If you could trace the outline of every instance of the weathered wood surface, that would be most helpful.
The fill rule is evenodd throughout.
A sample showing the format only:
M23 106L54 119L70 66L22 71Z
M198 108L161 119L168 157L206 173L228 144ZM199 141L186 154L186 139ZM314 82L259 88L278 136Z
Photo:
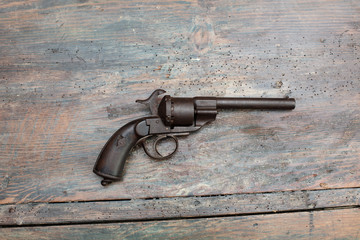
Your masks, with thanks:
M158 1L34 1L3 1L0 5L0 128L1 132L0 141L0 203L5 204L36 202L55 202L228 194L333 188L359 187L360 178L359 51L360 5L358 1ZM144 107L134 103L137 98L144 98L155 88L163 88L173 95L191 96L198 95L232 96L295 97L298 105L293 112L273 112L259 111L221 112L217 121L201 131L182 140L179 153L170 160L160 162L152 161L139 149L129 158L123 182L104 188L99 183L99 178L92 173L92 168L100 149L113 132L130 120L149 113Z
M360 189L344 189L340 190L327 190L271 193L257 194L242 194L226 196L191 197L149 199L136 199L129 201L125 200L121 201L87 202L63 203L34 203L20 204L0 205L0 226L41 225L45 225L87 223L99 223L120 221L173 219L216 216L228 216L242 214L280 213L287 211L301 211L339 207L349 207L360 206Z
M312 239L340 238L359 239L359 235L360 143L360 51L360 1L308 1L302 0L244 1L90 1L4 1L0 1L0 226L0 236L5 239L98 238L231 238ZM217 121L195 134L181 140L179 152L170 160L158 162L150 160L141 149L136 149L127 163L123 182L104 188L99 184L100 179L92 173L93 164L103 145L113 132L132 119L149 113L146 108L133 102L139 98L144 98L155 88L163 88L174 96L194 96L199 95L265 97L294 97L297 101L296 110L289 112L246 111L235 112L225 111L219 114ZM17 227L44 224L71 224L66 226ZM349 209L329 210L333 207Z
M93 239L360 239L360 209L342 209L344 210L322 211L261 215L219 218L195 219L165 221L103 224L37 227L14 228L0 229L0 233L7 239Z

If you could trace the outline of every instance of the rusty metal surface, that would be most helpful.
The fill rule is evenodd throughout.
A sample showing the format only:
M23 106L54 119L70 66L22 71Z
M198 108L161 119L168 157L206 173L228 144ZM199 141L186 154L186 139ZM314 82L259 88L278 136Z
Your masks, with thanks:
M295 98L240 98L195 97L193 98L179 97L174 98L169 95L160 96L167 91L157 89L145 100L137 100L136 102L147 104L152 115L135 120L125 125L112 135L101 151L96 161L93 171L96 174L104 178L101 183L104 187L115 181L122 180L124 167L131 150L137 145L142 145L145 152L149 157L158 160L170 159L178 149L178 144L177 135L189 135L191 131L196 131L203 127L204 125L214 121L219 110L228 108L237 109L291 110L295 108ZM159 153L157 145L161 139L170 138L175 142L175 149L165 156ZM161 135L154 141L153 148L156 152L156 156L148 151L143 142L149 137Z

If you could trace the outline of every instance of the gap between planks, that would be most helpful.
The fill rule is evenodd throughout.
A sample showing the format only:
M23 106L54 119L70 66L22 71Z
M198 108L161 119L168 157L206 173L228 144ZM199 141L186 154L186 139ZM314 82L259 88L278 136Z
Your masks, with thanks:
M360 233L359 229L360 209L343 209L320 211L298 212L279 214L251 215L252 216L237 216L191 219L172 220L143 222L112 223L104 224L86 224L66 226L47 226L4 228L0 229L1 235L7 239L101 239L207 239L359 239Z
M0 205L0 226L6 227L25 226L55 225L117 222L138 221L163 220L210 217L219 217L275 213L280 213L321 210L335 208L351 208L360 206L360 188L350 188L346 189L333 189L310 191L278 192L269 193L239 194L220 196L163 198L157 199L139 199L115 201L83 202L57 203L36 203L18 204Z

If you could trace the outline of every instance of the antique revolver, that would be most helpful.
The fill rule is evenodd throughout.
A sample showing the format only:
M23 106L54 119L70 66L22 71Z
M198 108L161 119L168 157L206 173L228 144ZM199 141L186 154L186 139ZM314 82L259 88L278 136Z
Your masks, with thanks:
M142 145L146 154L150 157L156 159L163 159L171 157L176 151L178 147L178 141L176 137L185 135L198 130L206 124L215 120L217 114L220 109L255 109L278 110L290 110L295 108L295 99L291 98L236 98L214 97L196 97L192 98L178 97L172 97L168 95L162 95L166 92L161 89L156 89L147 100L137 100L136 102L150 106L151 116L142 117L134 120L128 123L115 132L107 142L100 153L93 169L94 173L104 178L100 183L105 186L115 181L120 181L126 160L132 148L138 144ZM158 150L157 145L163 138L171 138L175 143L175 148L170 154L163 156ZM154 153L149 152L143 143L146 139L154 135L158 137L153 146Z

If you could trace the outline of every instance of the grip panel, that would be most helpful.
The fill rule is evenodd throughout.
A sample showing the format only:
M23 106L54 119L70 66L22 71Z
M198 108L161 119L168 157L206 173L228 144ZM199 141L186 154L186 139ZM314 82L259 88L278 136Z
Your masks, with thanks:
M113 181L117 181L121 180L122 174L126 160L129 155L131 150L136 144L140 138L145 137L142 135L138 135L136 132L136 126L141 122L146 120L146 118L141 118L132 121L128 123L115 132L107 142L101 151L94 166L93 171L96 174L104 178L101 185L105 185L110 183Z

